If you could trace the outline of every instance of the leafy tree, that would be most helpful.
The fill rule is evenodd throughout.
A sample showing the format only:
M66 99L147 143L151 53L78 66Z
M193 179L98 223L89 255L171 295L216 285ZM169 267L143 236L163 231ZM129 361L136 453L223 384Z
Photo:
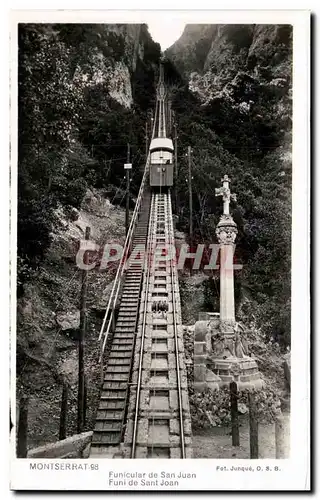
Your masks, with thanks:
M180 205L179 214L179 229L188 231L189 220L188 201L188 176L186 152L188 146L192 146L193 221L195 242L215 242L215 229L223 205L215 196L215 188L221 186L221 177L226 173L232 178L231 190L237 193L237 204L231 206L238 229L236 260L244 265L242 272L236 272L236 306L239 314L243 314L241 304L244 294L249 294L256 327L261 328L267 338L277 339L284 346L290 344L290 300L291 192L291 169L290 152L291 106L288 95L291 80L286 77L275 85L270 83L272 73L254 77L244 70L239 72L235 66L236 77L227 84L230 93L222 94L205 104L201 103L179 76L171 70L175 80L173 107L178 121L179 135L179 174L178 185ZM241 27L235 27L229 33L237 47L235 51L240 48L239 43L247 46L250 33L241 31ZM290 48L288 44L284 58L289 56ZM279 104L284 113L276 115ZM208 297L212 293L210 283L208 283ZM239 42L239 28L243 36ZM213 282L217 284L218 272ZM247 103L248 107L244 108L241 103ZM276 50L273 42L272 53ZM244 57L239 51L239 58Z
M132 185L133 193L137 192L142 172L140 165L144 160L144 127L147 108L154 105L154 77L160 54L159 45L153 42L145 26L135 25L135 29L144 55L143 60L128 45L125 25L73 24L21 24L19 28L19 104L18 163L19 174L18 185L18 248L19 262L18 271L19 293L23 293L23 283L37 268L50 244L52 232L58 223L55 213L56 207L79 207L88 186L108 189L112 186L120 187L123 180L123 164L126 159L127 141L131 144L131 158L135 165ZM125 109L108 95L109 73L102 68L113 67L118 60L130 67L134 103L131 109Z

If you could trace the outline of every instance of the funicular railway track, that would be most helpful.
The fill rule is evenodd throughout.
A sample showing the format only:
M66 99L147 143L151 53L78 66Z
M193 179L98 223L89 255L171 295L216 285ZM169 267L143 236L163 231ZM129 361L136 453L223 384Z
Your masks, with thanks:
M103 365L105 347L109 336L113 334L110 353L104 370L102 387L91 446L90 457L157 458L191 458L191 425L184 357L179 288L174 249L174 236L170 189L172 182L172 141L166 138L165 88L162 68L161 67L151 145L135 209L132 217L123 252L100 333L101 351L100 359ZM139 247L138 258L129 258ZM120 297L120 305L117 318L115 312ZM160 149L160 153L155 153L152 166L152 152ZM151 166L153 181L149 179ZM166 155L164 162L161 147ZM152 151L152 142L156 145ZM158 143L160 137L162 146Z
M133 369L133 381L137 383L137 387L131 389L132 395L129 407L128 419L129 425L125 442L131 458L188 458L191 454L191 430L184 361L183 356L183 345L179 291L174 254L169 250L174 248L174 241L170 192L153 194L151 206L148 241L148 249L149 263L143 285L139 327L137 338L139 350ZM169 249L166 256L165 249Z
M104 453L106 447L119 445L121 441L125 424L126 408L132 361L134 352L134 343L137 324L140 296L143 272L143 266L141 262L137 261L130 266L126 273L123 286L120 305L107 364L104 375L101 394L91 446L91 455ZM147 237L150 203L150 194L148 191L143 198L141 211L133 240L133 246L145 246ZM107 336L105 336L105 345Z

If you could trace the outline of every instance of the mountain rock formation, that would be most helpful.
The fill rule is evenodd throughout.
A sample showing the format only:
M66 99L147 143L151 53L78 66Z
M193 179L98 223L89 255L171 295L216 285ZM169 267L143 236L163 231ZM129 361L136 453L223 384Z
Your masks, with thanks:
M174 107L178 123L180 151L185 152L189 144L193 149L194 203L200 240L206 233L208 241L213 238L220 208L214 197L214 188L220 186L220 179L226 172L232 178L232 190L238 194L238 203L233 208L239 230L236 255L244 265L240 279L241 289L236 290L238 307L248 309L245 304L249 300L253 322L270 337L290 341L290 295L291 195L292 47L292 27L288 25L240 25L187 25L181 37L166 51L167 71L171 75ZM187 203L188 198L185 189L186 164L181 157L179 170L181 174L180 187L180 197Z
M59 204L78 208L86 191L89 186L100 188L114 186L119 187L122 177L123 160L126 154L126 143L130 141L132 157L139 160L144 152L143 133L147 109L153 106L155 74L158 70L160 48L150 37L146 25L28 24L19 26L19 216L18 235L19 257L25 260L26 265L36 266L49 244L51 227L54 222L54 211ZM135 168L133 187L138 185L141 172Z
M172 61L183 77L189 81L189 87L192 92L197 93L204 103L221 96L232 99L236 99L235 92L236 88L246 75L252 79L256 79L269 85L287 89L291 82L291 49L292 31L290 25L242 25L187 25L180 39L166 51L167 57Z
M145 123L150 109L154 107L156 82L161 54L159 45L152 40L146 25L27 24L19 26L18 233L17 375L18 395L29 394L29 431L31 446L56 439L58 434L62 379L70 384L68 434L76 431L77 322L80 288L79 270L75 269L75 254L86 225L91 225L93 238L102 245L107 241L124 241L124 214L120 207L125 197L123 173L128 141L131 145L132 175L132 206L139 186L145 157ZM192 145L193 198L195 243L212 243L222 206L213 193L225 172L232 178L231 189L238 194L237 206L231 206L239 231L235 258L245 266L235 277L237 316L264 339L275 339L285 346L290 344L291 144L291 27L264 25L188 25L180 39L166 51L165 72L172 96L172 104L178 126L177 228L188 233L187 146ZM88 406L87 425L89 430L98 398L99 376L97 335L101 326L101 316L115 272L112 268L110 273L92 272L90 276L88 303L88 334L86 339ZM217 275L204 281L205 308L209 310L219 303L217 296ZM70 327L62 328L69 310L75 313ZM259 354L265 355L265 345L261 342Z
M111 240L123 241L124 229L124 212L118 206L124 201L123 166L127 152L127 141L131 144L131 157L134 167L131 187L133 200L141 178L141 166L144 160L144 130L147 110L153 107L156 77L160 55L160 46L152 40L145 25L53 24L20 24L18 35L19 114L18 119L18 245L17 268L17 397L29 395L29 447L57 439L59 430L59 418L62 380L70 385L69 398L68 434L76 432L77 349L80 283L80 273L75 264L76 250L88 224L91 228L91 237L102 245ZM96 405L99 383L97 377L97 332L101 326L100 309L107 306L97 301L96 297L105 297L107 285L113 278L114 269L109 273L91 272L88 299L88 333L86 339L88 402L87 424L90 428Z

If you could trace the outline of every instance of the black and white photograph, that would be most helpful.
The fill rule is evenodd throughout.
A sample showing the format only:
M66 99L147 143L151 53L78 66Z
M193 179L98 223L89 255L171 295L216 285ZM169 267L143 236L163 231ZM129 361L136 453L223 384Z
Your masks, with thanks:
M307 179L307 106L298 108L306 113L300 122L295 107L308 72L308 63L299 66L303 81L299 88L295 59L307 53L308 16L306 12L279 15L276 23L258 16L231 16L228 23L191 13L163 11L122 21L113 13L76 16L18 15L12 31L14 62L10 80L12 101L16 101L16 129L11 132L11 201L12 211L11 279L15 301L12 305L10 435L15 464L29 464L23 475L23 489L37 489L37 474L43 489L80 489L80 475L99 477L97 490L192 490L217 489L271 489L270 480L281 489L291 489L289 465L297 468L295 436L301 408L303 454L308 475L309 397L308 354L309 332L301 326L308 316L308 241L302 241L307 228L298 222L308 204ZM46 475L55 466L60 475L70 465L72 479ZM304 259L300 267L300 291L294 268ZM308 480L301 478L299 490L308 489ZM131 459L157 459L142 464ZM300 185L304 198L295 200ZM301 147L299 166L294 152ZM208 475L206 484L201 484L201 474ZM50 476L52 485L42 485ZM305 34L297 44L297 34Z

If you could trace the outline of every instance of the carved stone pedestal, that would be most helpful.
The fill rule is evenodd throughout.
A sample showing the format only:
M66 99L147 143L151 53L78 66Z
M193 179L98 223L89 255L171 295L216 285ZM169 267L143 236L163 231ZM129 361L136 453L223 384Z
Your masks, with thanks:
M237 226L232 217L229 210L230 199L236 200L235 194L231 194L229 187L230 179L226 174L222 179L222 187L216 189L216 195L223 197L223 213L216 228L216 234L220 247L220 317L209 313L206 321L198 321L195 325L194 366L194 384L196 389L201 390L207 387L214 389L227 386L233 381L237 382L239 389L252 388L261 388L263 384L258 369L257 363L248 351L244 334L244 330L235 320L234 287L234 270L233 259L235 247L235 242L238 231Z
M221 378L211 371L208 366L208 355L211 351L211 333L208 327L208 321L198 321L195 325L194 354L194 386L195 390L202 392L205 388L209 388L213 390L218 390Z
M232 357L224 359L217 359L212 362L212 371L220 378L219 387L229 387L230 382L234 381L237 382L239 391L240 390L252 388L259 389L263 388L263 382L260 377L260 375L256 361L252 357L236 358L237 357L231 358Z
M194 388L200 392L207 388L214 390L224 387L228 387L231 381L236 381L240 390L248 388L261 389L263 385L256 361L248 352L245 340L239 336L243 333L243 329L237 322L222 322L217 318L199 321L195 324L194 363Z

